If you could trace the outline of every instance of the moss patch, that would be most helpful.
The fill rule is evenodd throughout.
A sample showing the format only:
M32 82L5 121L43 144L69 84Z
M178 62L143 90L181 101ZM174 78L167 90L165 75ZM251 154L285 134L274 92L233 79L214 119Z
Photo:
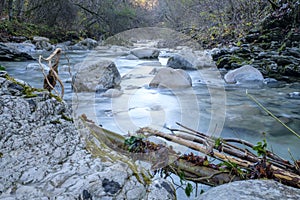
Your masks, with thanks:
M22 90L24 97L24 98L28 98L37 97L36 91L37 92L41 92L45 91L44 89L40 89L34 88L19 82L12 77L8 75L7 74L5 78L10 81L21 86L22 88L23 86L23 92Z
M0 71L5 71L6 69L4 66L0 65Z
M63 113L61 114L62 118L63 119L67 121L73 122L73 120L74 119L70 118Z

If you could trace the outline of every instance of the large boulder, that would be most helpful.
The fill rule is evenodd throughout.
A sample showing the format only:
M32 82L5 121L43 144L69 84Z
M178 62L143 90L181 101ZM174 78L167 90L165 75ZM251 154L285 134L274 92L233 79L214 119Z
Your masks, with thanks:
M20 61L33 60L33 57L27 53L19 51L19 50L14 47L9 47L11 46L1 43L0 44L0 61Z
M150 48L144 47L142 48L136 48L132 50L131 49L131 54L132 54L140 59L157 59L159 55L160 51L159 50L155 48Z
M158 71L151 82L150 82L149 86L155 88L160 88L158 87L167 88L183 88L190 87L192 86L192 82L191 78L188 73L183 70L179 69L166 68L162 68L158 70Z
M198 197L197 199L202 200L214 200L218 199L227 200L239 199L256 200L276 200L283 199L296 200L300 199L300 189L293 188L271 180L248 180L246 181L238 181L212 188Z
M104 91L111 88L115 88L119 86L121 81L121 77L119 72L116 66L113 62L107 61L96 61L98 62L86 63L82 63L77 72L73 77L73 83L74 89L78 92L87 92Z
M33 44L35 44L37 50L44 50L49 51L53 50L53 45L50 44L50 42L49 38L37 36L36 36L34 37L33 38Z
M228 83L239 83L256 82L261 82L265 79L264 78L262 74L259 70L255 68L250 65L246 65L237 69L229 71L224 77L225 81Z

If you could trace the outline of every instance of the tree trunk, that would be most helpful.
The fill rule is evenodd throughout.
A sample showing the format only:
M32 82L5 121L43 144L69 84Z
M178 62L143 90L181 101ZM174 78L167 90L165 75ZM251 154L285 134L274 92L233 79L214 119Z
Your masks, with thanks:
M18 19L22 19L24 10L24 0L17 0L16 3L16 15Z
M1 0L0 3L0 17L2 17L3 12L5 9L5 3L6 1L5 0Z
M9 0L8 3L8 10L9 20L10 22L13 18L13 0Z

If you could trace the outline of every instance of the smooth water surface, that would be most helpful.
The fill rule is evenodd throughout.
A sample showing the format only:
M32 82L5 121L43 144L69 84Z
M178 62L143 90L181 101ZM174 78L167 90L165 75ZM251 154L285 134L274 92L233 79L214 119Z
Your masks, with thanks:
M159 68L165 65L167 58L159 58L160 63L156 60L127 60L122 50L119 51L104 47L97 51L77 51L67 52L70 63L62 56L59 69L59 74L65 85L65 100L70 103L79 96L81 102L80 113L93 112L96 122L106 128L124 135L132 133L140 127L150 126L159 130L169 131L165 128L175 128L178 121L189 127L216 137L233 137L247 140L255 144L265 138L271 150L287 159L291 159L288 150L289 148L295 159L300 159L300 153L299 148L300 140L258 107L246 94L246 90L275 115L297 132L300 133L300 98L290 98L289 93L300 91L300 83L287 84L286 83L268 86L267 84L255 85L231 85L225 84L219 71L211 68L188 72L192 78L193 88L172 90L164 88L153 89L148 86L152 78L151 71L155 68ZM73 74L80 68L78 64L84 61L95 59L108 59L115 62L123 78L121 85L123 93L120 97L114 98L103 97L100 93L81 93L77 96L72 94L71 77L68 71L70 65ZM1 65L5 66L9 74L16 78L24 80L34 87L41 88L43 84L43 76L36 60L28 62L2 62Z

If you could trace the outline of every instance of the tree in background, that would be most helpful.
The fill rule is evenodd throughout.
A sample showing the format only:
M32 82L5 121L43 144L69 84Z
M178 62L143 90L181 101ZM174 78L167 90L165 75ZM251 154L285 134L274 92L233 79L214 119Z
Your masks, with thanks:
M32 23L39 26L43 26L52 27L51 31L56 31L64 34L71 32L79 37L93 37L96 39L104 38L129 29L150 26L157 26L171 28L189 35L196 40L205 46L215 45L221 43L225 43L243 35L251 29L260 21L270 15L276 10L284 9L284 6L289 5L288 8L296 7L300 0L255 0L251 1L243 0L222 0L218 1L210 0L154 0L150 1L140 0L38 0L1 0L0 5L0 16L4 17L10 20L15 20L20 23ZM294 12L293 19L299 18L299 15Z

